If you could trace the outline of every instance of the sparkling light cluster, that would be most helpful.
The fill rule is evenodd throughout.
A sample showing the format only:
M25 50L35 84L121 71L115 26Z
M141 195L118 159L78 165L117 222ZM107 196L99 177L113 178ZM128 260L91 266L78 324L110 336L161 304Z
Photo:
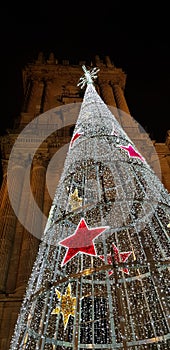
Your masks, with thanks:
M110 349L128 349L143 350L151 349L168 350L170 346L170 297L169 268L170 248L169 243L170 195L120 126L115 118L99 96L92 84L88 84L62 174L54 199L46 228L33 269L11 344L10 350L33 350ZM93 240L83 240L85 233L83 225L82 244L79 238L79 246L65 246L62 242L69 244L81 222L83 217L88 227L88 232L95 228L108 227L100 235L96 235ZM68 249L72 249L71 258L66 259Z

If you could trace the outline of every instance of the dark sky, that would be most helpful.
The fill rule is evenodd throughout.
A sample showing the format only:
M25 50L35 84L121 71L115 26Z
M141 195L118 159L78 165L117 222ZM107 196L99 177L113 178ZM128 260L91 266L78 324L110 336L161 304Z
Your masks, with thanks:
M2 73L7 72L7 80L5 76L4 88L5 96L2 100L1 135L5 132L6 128L11 128L14 118L20 113L22 102L22 69L26 63L36 59L39 51L43 51L47 57L52 50L58 60L68 59L75 64L84 59L90 61L98 54L102 60L108 54L116 67L123 69L127 76L125 95L132 116L150 133L151 137L161 142L165 140L166 132L170 127L169 103L170 99L170 69L169 65L170 59L170 50L168 8L159 4L147 8L148 2L132 2L114 1L98 3L92 2L74 2L68 3L63 1L59 6L57 2L50 1L43 3L34 1L34 3L29 2L18 5L16 3L3 5L1 9L1 17L3 21L1 25L1 57L4 61Z

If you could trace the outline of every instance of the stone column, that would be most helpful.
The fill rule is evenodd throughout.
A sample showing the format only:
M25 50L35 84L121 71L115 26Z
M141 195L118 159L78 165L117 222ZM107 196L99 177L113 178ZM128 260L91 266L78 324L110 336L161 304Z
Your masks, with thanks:
M165 143L169 150L170 152L170 130L167 130L166 138Z
M118 110L119 116L119 122L122 127L128 135L130 138L134 136L134 131L136 130L138 137L139 135L139 131L137 122L131 117L129 109L125 98L124 93L120 85L116 84L113 84L113 89L116 102Z
M36 115L40 114L41 112L42 99L44 91L44 82L41 81L37 79L36 81L36 79L32 81L32 87L31 92L28 103L27 104L27 112Z
M13 195L13 205L15 205L15 211L17 211L19 206L24 174L24 167L21 165L14 165L11 170L12 174L10 177L10 182L6 183L6 174L4 180L4 185L3 198L0 213L0 230L1 234L0 255L1 259L0 264L0 289L3 293L6 289L6 283L11 261L12 252L13 248L13 244L15 236L15 233L17 218L11 204L11 199L9 193ZM9 185L10 186L10 193L9 191Z
M28 279L30 276L35 259L38 251L38 247L40 242L40 238L37 233L40 232L43 234L43 222L42 220L43 216L37 215L36 206L37 204L40 209L42 213L43 210L44 194L45 181L46 171L46 161L40 157L34 158L32 170L31 175L31 185L32 193L34 197L35 201L30 198L28 201L28 210L26 220L26 227L30 226L30 233L24 227L22 235L22 244L20 257L18 270L17 283L17 288L21 288L21 287L25 289Z
M168 157L170 161L170 156L166 155L168 156L165 155L165 156L161 158L160 156L160 163L162 171L162 181L165 187L168 191L170 194L170 166L168 162Z
M107 68L108 67L113 67L114 66L111 61L109 56L105 56L105 60Z
M130 115L130 112L127 104L126 101L123 90L122 89L118 84L113 84L113 89L116 102L117 107L121 110Z
M112 87L109 83L110 82L105 81L101 81L101 83L99 80L99 85L101 93L101 96L105 103L105 104L110 105L116 107L116 103L113 92Z
M44 197L44 203L43 210L44 214L46 217L46 219L44 223L43 222L44 226L45 227L47 220L51 207L53 198L51 198L51 197L48 190L47 186L45 186Z
M165 144L166 144L168 150L167 151L166 155L165 155L166 157L169 169L167 176L169 180L166 181L169 182L167 185L167 188L170 193L170 176L169 177L170 171L170 130L167 131L167 132Z
M28 202L30 191L29 193L28 178L30 179L30 166L28 169L28 166L25 170L23 182L22 191L20 199L20 205L18 211L18 217L19 219L16 224L15 236L13 245L13 249L11 259L11 263L9 268L8 277L6 284L6 288L8 293L10 293L15 292L18 273L18 269L20 257L22 246L23 232L24 228L23 224L26 220L27 214L29 210L29 200Z
M7 189L7 159L6 161L2 160L3 176L2 183L0 191L0 209L3 205L3 200L5 197L5 192Z
M107 105L109 107L110 107L111 112L116 118L119 122L119 115L118 110L117 108L115 99L112 87L109 83L108 81L100 81L99 84L101 95L104 101Z
M95 65L98 66L99 66L101 62L100 63L100 59L99 55L95 55Z
M44 112L48 110L54 108L52 107L56 107L56 105L54 105L54 99L52 85L53 87L53 82L51 80L47 80L45 84L45 88L44 101L43 110Z

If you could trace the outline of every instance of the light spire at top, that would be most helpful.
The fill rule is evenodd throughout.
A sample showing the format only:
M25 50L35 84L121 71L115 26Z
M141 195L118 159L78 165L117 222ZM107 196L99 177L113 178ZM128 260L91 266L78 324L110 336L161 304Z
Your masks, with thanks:
M79 79L79 83L76 85L79 86L82 88L86 85L84 84L93 84L93 80L97 78L97 74L100 69L96 67L92 68L91 70L87 70L87 69L84 64L82 67L82 68L85 74Z

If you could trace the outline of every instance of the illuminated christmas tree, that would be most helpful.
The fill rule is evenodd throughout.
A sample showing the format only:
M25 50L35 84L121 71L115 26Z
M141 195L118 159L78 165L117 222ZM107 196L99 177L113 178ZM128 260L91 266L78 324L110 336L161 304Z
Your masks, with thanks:
M169 241L170 195L154 172L97 93L93 81L97 76L98 69L87 70L83 65L84 75L78 84L83 88L87 84L82 104L66 158L63 171L54 198L45 229L20 312L11 343L10 350L26 350L129 349L134 350L153 349L166 350L170 349L170 324Z

